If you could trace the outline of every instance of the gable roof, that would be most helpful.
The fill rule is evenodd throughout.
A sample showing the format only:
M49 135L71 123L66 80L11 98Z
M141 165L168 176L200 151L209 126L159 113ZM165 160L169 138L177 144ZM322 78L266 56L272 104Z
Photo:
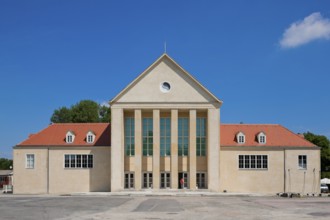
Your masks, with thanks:
M18 146L110 146L110 123L56 123L48 126L48 127L37 133L29 136L30 137L17 145ZM75 138L73 143L66 143L66 135L68 131L75 133ZM92 143L87 143L86 138L87 133L91 131L95 134L95 141Z
M136 78L127 86L116 96L110 101L110 105L114 103L118 100L126 93L135 85L147 74L148 74L150 70L154 68L162 61L166 59L169 61L180 70L190 79L195 83L211 97L213 98L216 103L222 104L222 101L219 99L209 91L202 85L190 74L185 70L168 55L169 54L164 53L152 64Z
M292 132L286 128L280 125L274 124L221 124L220 131L220 142L221 146L259 146L282 147L316 147L316 146L302 137ZM262 131L266 136L267 140L265 144L258 142L257 135ZM238 143L236 139L236 135L240 132L244 133L245 137L245 143Z

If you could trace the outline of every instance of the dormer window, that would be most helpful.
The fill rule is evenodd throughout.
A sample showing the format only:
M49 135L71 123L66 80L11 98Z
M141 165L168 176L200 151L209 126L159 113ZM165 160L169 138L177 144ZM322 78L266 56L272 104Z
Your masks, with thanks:
M263 144L267 143L266 142L266 137L265 133L261 132L260 132L257 137L258 137L258 143Z
M66 143L73 143L74 141L75 135L72 131L68 131L66 135Z
M237 141L240 145L241 144L245 143L245 135L241 132L239 132L236 136Z
M95 139L95 134L93 132L89 131L86 136L86 139L87 143L93 143Z

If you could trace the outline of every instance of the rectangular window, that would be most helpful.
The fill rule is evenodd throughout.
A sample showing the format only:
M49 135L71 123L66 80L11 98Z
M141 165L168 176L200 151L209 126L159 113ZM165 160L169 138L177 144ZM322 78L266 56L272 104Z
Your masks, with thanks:
M143 188L151 188L153 187L152 183L153 177L152 173L148 172L147 173L143 173Z
M87 142L89 143L93 143L94 141L93 135L88 135L87 138Z
M153 154L153 118L143 118L143 152L143 156L152 156Z
M259 142L261 143L265 143L265 136L262 135L258 138L260 139Z
M238 160L238 165L239 169L268 169L268 156L266 155L239 155Z
M196 155L199 156L206 156L206 118L199 118L198 116L196 123Z
M160 188L170 188L171 184L170 185L171 181L171 177L169 172L162 172L161 175Z
M135 122L133 117L126 117L125 120L124 124L125 146L125 152L126 156L134 156L135 154L135 130L134 125L135 127Z
M73 141L73 136L72 135L68 135L67 138L67 143L72 143Z
M169 118L160 118L160 156L170 156L171 154L171 119Z
M34 169L35 163L35 155L33 154L27 154L26 157L26 168L30 169Z
M307 169L307 156L305 155L299 155L298 158L298 163L299 169Z
M203 189L207 188L207 184L206 182L207 178L206 177L206 173L196 173L196 182L198 189Z
M93 155L89 154L65 154L64 157L64 167L67 168L93 168Z
M178 156L188 156L189 142L189 122L188 118L185 118L182 117L178 118Z
M125 183L124 188L127 189L134 189L134 173L130 172L126 172L128 173L125 173Z

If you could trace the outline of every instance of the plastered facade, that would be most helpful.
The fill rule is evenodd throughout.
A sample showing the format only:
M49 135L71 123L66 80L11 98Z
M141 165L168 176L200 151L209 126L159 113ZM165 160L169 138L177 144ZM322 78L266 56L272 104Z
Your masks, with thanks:
M180 177L186 177L186 189L197 190L202 178L205 184L204 189L215 192L267 193L272 194L280 192L315 193L319 192L320 150L316 147L310 148L264 147L234 147L222 146L220 141L222 133L220 123L220 109L223 102L212 94L168 56L164 54L115 97L110 101L111 111L111 146L98 147L69 147L54 146L50 147L36 146L25 147L15 146L14 151L14 193L19 194L28 193L39 194L50 193L55 194L81 192L111 191L115 192L129 190L176 190L180 188ZM93 169L74 169L64 168L64 154L92 154L94 159ZM268 169L239 169L239 155L267 155L268 161ZM188 132L189 152L187 156L178 155L178 120L185 117L188 121ZM160 118L169 118L170 124L170 155L160 156ZM206 126L206 155L196 155L196 118L205 118ZM143 155L143 118L152 118L153 134L153 154L148 156ZM127 117L134 118L134 155L126 155L125 150L125 121ZM26 154L35 154L35 167L31 169L26 169ZM299 169L298 164L299 155L307 156L307 169ZM162 189L163 174L170 175L169 186ZM153 183L144 188L145 174L150 175L149 181ZM130 183L134 188L127 187L127 178L130 174L134 176ZM171 86L164 92L162 86L165 81Z

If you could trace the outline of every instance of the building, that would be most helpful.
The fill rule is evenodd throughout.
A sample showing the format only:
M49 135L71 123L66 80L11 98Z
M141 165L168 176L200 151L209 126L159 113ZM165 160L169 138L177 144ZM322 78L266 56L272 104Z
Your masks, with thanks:
M0 170L0 189L3 189L5 185L11 185L12 183L12 179L13 171L11 170Z
M110 101L111 111L111 124L53 124L14 147L14 193L66 193L77 192L139 190L150 189L154 190L181 189L199 190L204 189L215 192L275 193L282 192L313 193L319 192L320 170L320 149L303 138L279 125L220 124L220 109L223 103L166 54L165 53L114 98Z

